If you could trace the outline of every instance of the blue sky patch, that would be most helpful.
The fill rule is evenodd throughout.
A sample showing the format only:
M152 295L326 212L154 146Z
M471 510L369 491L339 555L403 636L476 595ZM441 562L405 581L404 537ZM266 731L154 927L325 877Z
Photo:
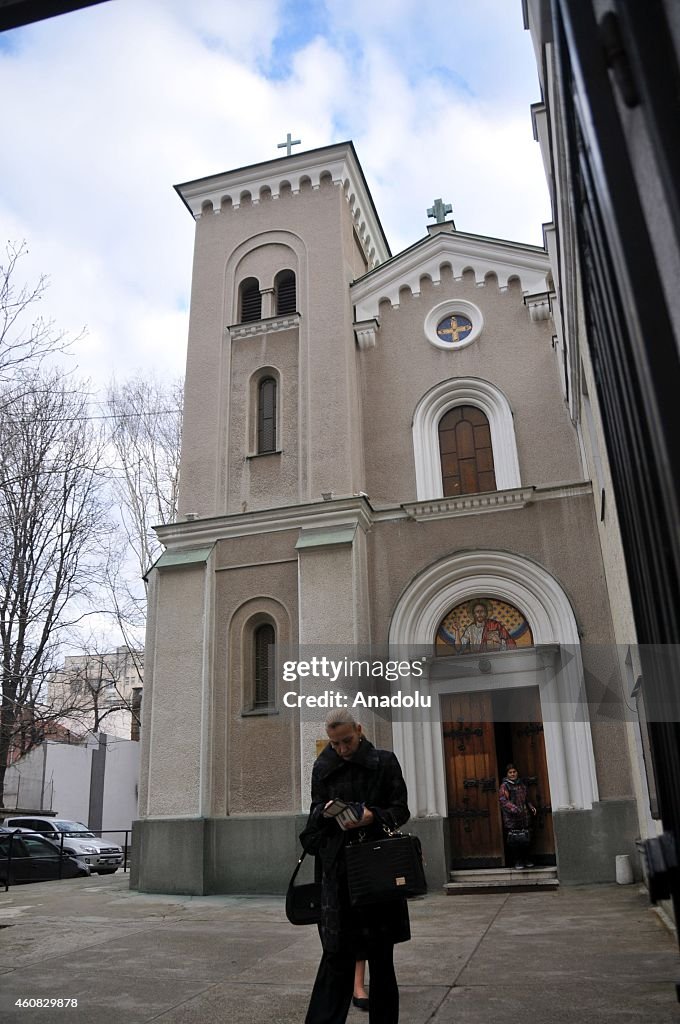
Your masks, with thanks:
M289 74L293 56L316 38L328 35L329 21L325 6L316 0L286 0L281 15L282 30L274 40L270 57L261 69L269 80L285 79Z
M11 55L19 53L21 49L21 41L24 34L24 29L19 28L17 29L4 32L0 32L0 54L7 54Z
M442 84L468 96L472 98L477 97L477 92L463 75L446 66L439 65L431 68L429 73L433 76L439 78Z

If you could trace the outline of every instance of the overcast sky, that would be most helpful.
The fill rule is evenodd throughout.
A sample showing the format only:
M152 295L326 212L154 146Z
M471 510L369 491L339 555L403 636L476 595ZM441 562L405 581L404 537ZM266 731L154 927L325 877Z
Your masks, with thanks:
M73 332L88 326L72 358L96 386L141 370L169 379L184 370L194 223L172 185L282 155L276 146L290 131L306 150L352 138L394 254L426 234L426 210L438 196L453 204L456 227L464 231L542 244L541 224L551 218L538 145L532 138L529 104L541 99L530 37L523 29L519 0L112 0L101 5L0 35L0 95L3 99L0 163L0 223L3 238L27 240L30 251L27 273L47 272L52 280L44 310Z

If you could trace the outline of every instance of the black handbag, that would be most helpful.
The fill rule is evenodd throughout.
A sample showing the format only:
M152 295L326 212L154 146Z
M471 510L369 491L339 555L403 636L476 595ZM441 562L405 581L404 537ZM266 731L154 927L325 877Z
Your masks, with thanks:
M521 845L528 845L530 842L530 829L510 829L507 833L507 843L514 846Z
M350 901L354 907L423 895L428 891L423 866L421 843L418 837L389 829L383 825L384 837L364 839L345 847L345 855Z
M288 921L294 925L300 925L319 924L321 920L321 882L307 883L295 886L295 880L306 855L306 850L300 858L290 880L286 895L285 910Z

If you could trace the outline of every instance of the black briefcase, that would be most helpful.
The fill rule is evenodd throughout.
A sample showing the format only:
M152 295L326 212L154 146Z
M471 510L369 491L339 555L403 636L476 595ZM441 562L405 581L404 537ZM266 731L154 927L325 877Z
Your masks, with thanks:
M415 836L385 829L385 834L382 838L368 839L346 846L345 853L350 902L354 907L423 895L427 892L420 840Z
M294 883L306 853L305 851L299 860L288 885L285 907L286 916L291 924L298 925L319 924L321 920L321 884L317 882L303 884L296 886Z

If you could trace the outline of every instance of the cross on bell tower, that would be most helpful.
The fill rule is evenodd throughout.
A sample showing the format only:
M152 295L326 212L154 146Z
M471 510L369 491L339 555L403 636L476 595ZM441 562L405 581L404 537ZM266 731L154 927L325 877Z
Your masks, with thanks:
M287 132L287 136L285 141L281 143L277 144L277 148L286 148L286 155L290 157L292 150L293 146L301 144L301 140L292 140L291 134Z

